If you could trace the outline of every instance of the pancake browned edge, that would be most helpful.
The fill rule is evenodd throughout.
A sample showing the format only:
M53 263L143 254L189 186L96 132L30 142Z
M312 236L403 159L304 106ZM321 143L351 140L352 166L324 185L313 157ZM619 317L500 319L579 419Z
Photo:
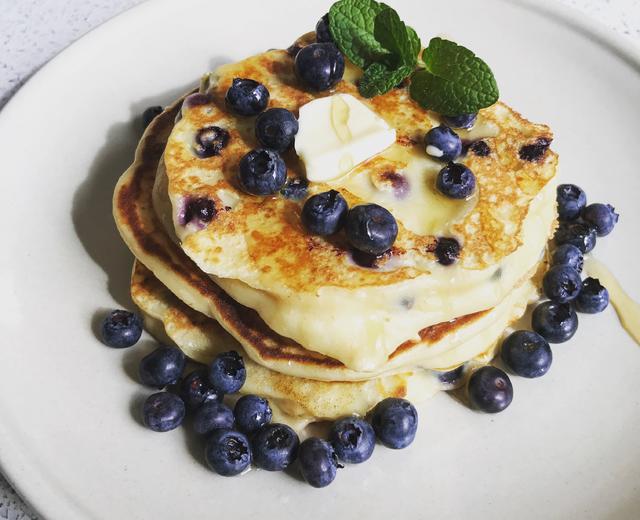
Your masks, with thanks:
M381 374L358 372L347 368L339 361L308 350L291 340L281 336L270 329L255 311L236 302L195 265L168 236L153 209L152 193L157 167L182 100L178 100L149 125L138 147L134 164L121 178L114 193L114 214L120 233L132 252L167 286L166 280L172 279L180 282L171 285L173 293L188 306L199 310L194 297L207 302L207 315L215 318L244 348L248 355L258 363L274 370L302 377L312 372L314 379L332 381L352 381L372 378ZM405 342L390 356L388 369L397 372L408 368L402 364L418 349L428 349L481 321L492 312L488 310L461 317L447 322L428 327L420 331L421 342ZM471 356L463 356L454 364L437 368L445 370L467 361ZM524 309L518 308L518 312L502 325L502 331L513 320L517 319ZM501 330L486 347L491 348L500 335Z

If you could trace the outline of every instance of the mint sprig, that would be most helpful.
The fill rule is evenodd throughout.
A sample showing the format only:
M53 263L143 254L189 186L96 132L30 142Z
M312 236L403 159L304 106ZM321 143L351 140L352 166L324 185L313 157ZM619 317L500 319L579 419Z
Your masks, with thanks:
M424 68L416 69L421 43L415 31L404 23L391 7L373 0L339 0L332 5L329 12L329 28L336 44L349 60L364 71L359 86L360 95L368 97L384 94L412 74L409 92L412 98L425 108L447 115L457 115L476 112L495 103L499 97L499 92L493 73L486 63L469 50L453 42L439 38L433 38L421 55Z
M374 0L341 0L333 4L329 12L329 27L336 44L349 60L364 70L364 74L359 89L362 96L369 97L386 93L411 74L416 64L420 46L420 41L415 31L402 22L395 10Z
M439 38L433 38L421 55L426 69L416 71L411 78L410 95L424 108L432 110L444 115L454 116L466 113L474 113L481 109L493 104L499 99L499 91L493 73L486 63L469 50L453 42Z

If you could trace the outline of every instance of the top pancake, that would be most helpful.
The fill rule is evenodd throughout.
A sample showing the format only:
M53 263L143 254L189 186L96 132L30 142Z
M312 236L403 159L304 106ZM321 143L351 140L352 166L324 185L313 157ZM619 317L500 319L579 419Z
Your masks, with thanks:
M558 157L547 149L535 162L521 158L521 147L553 139L549 127L531 124L501 102L481 112L474 130L460 133L467 140L483 138L492 152L483 158L470 153L459 160L475 171L478 189L472 202L450 201L435 192L435 178L442 164L430 159L423 150L423 133L439 123L438 116L419 107L411 100L405 87L367 101L359 96L356 84L357 74L349 64L344 78L331 93L310 93L295 78L292 55L276 49L224 67L209 76L202 90L209 96L187 100L167 144L159 179L165 177L168 211L159 197L157 211L171 214L174 231L185 253L239 303L255 309L273 330L295 340L307 348L326 354L358 369L370 369L383 363L399 343L417 338L417 330L459 316L495 307L536 265L556 217L547 192L544 206L538 197L554 176ZM296 114L300 106L316 97L339 92L348 93L361 100L397 130L397 142L384 152L356 166L346 177L330 184L312 184L310 193L337 188L351 205L376 201L395 214L401 231L391 253L379 261L375 270L361 267L354 263L341 233L328 239L310 236L300 223L301 202L290 201L281 196L257 197L241 191L235 178L241 156L257 146L253 130L255 118L237 117L225 110L224 95L235 77L250 78L265 84L271 94L270 107L285 107ZM193 151L194 136L200 128L214 124L228 129L231 140L219 156L201 159ZM204 228L179 223L186 199L205 196L216 202L217 216ZM435 235L454 236L463 244L458 264L443 269L434 259ZM384 181L389 172L408 179L411 190L422 195L404 209ZM285 154L289 178L304 177L304 168L292 150ZM528 217L537 219L527 234L525 223ZM420 225L424 221L435 222L433 229ZM532 207L538 200L540 206L532 216ZM535 234L533 227L544 230ZM441 215L451 216L443 222Z

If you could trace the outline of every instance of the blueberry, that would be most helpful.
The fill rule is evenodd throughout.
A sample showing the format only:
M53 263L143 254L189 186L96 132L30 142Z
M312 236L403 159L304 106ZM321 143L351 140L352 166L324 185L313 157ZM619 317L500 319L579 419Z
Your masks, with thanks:
M285 198L293 200L300 200L306 197L308 190L308 182L306 179L298 178L288 180L280 191L280 192Z
M602 312L609 305L609 294L607 289L600 284L599 280L588 276L582 283L582 288L575 302L576 309L580 312L592 314Z
M261 196L275 194L281 189L285 182L287 177L287 169L285 163L277 152L269 149L255 149L243 156L240 162L239 169L239 181L243 189L248 193Z
M456 199L465 199L470 196L474 192L476 184L475 176L471 170L462 164L458 163L450 163L441 169L437 176L436 187L441 193L448 197Z
M163 112L163 106L150 106L143 111L142 118L143 128L147 129L147 127L152 121L154 119Z
M473 127L477 119L477 113L473 113L471 114L464 114L456 116L445 116L443 119L447 125L456 128L469 129Z
M584 258L582 253L578 247L567 243L556 248L552 256L551 263L553 265L565 265L574 269L579 273L581 273L584 265Z
M412 443L416 434L418 423L418 417L416 409L409 401L399 398L386 398L377 404L373 410L372 415L372 425L377 437L385 446L395 449L401 449L406 447Z
M102 339L107 346L114 348L125 348L134 345L139 339L142 333L142 321L139 315L125 310L113 310L104 319L101 327Z
M314 437L310 437L300 445L298 457L300 462L300 469L303 477L307 483L316 488L322 488L328 486L335 478L339 466L336 454L332 446L324 440Z
M501 350L501 357L505 364L515 373L520 376L528 378L536 378L545 375L550 368L552 361L552 352L548 343L544 338L535 332L524 330L520 330L512 333L504 340Z
M376 440L375 433L371 425L366 421L357 417L347 417L334 422L329 433L329 441L332 445L338 458L343 462L352 463L360 463L369 459L373 452Z
M435 253L437 260L441 265L447 266L452 264L459 258L461 247L458 241L454 238L440 237L437 242Z
M286 150L291 146L298 131L299 125L297 119L290 111L283 108L272 108L260 114L256 120L255 132L257 140L265 147L281 152Z
M237 115L246 116L255 116L264 110L268 104L270 95L266 87L260 83L251 79L234 78L231 86L226 93L225 100L228 108Z
M315 28L316 36L316 42L321 43L332 43L333 39L329 27L329 13L326 13L317 23Z
M334 86L342 79L345 67L345 63L343 55L333 43L315 43L306 46L297 53L295 60L295 72L299 79L310 89L316 91L322 91L330 89Z
M608 204L594 203L585 207L582 211L581 216L584 221L594 227L598 236L606 236L611 232L618 221L619 215L615 212L615 208Z
M140 360L139 369L139 376L142 383L148 386L160 388L176 383L181 376L186 362L185 355L179 348L172 346L161 346Z
M168 392L159 392L151 395L147 398L143 406L143 423L150 429L157 432L164 432L172 430L178 427L183 421L186 412L184 402L177 396Z
M438 380L449 389L451 389L459 387L463 380L465 369L465 365L461 365L456 368L452 370L439 372L437 374Z
M469 150L479 157L487 157L491 153L491 149L487 142L483 140L479 140L469 144L467 150ZM463 151L464 153L464 146Z
M272 411L267 400L256 395L245 395L237 401L234 410L234 414L238 429L247 433L252 433L271 421L272 417Z
M547 301L540 304L534 309L532 317L532 328L550 343L562 343L568 341L576 332L578 325L578 317L570 304Z
M182 381L180 389L180 394L184 402L189 408L194 410L206 403L215 401L220 402L224 395L214 388L210 383L208 379L208 371L204 367L193 371L185 377Z
M565 265L558 265L551 268L545 275L543 279L543 286L546 296L551 300L561 303L565 303L573 300L577 297L581 287L581 278L579 273L574 269Z
M335 190L325 192L314 195L308 199L303 206L301 216L302 222L308 231L314 234L324 236L330 235L335 233L343 226L347 216L348 208L347 202L341 194Z
M542 158L548 149L551 143L551 139L544 137L539 137L535 142L522 146L519 151L519 155L520 159L531 162L536 162Z
M186 205L183 222L186 224L195 220L201 223L208 223L216 216L217 212L214 201L205 197L194 198L189 199Z
M398 235L398 226L396 221L392 214L385 208L376 204L357 205L348 211L345 226L347 238L351 246L363 252L375 255L380 255L392 247Z
M200 129L195 135L193 148L196 154L201 158L205 158L220 155L222 149L226 147L230 138L229 132L221 127L212 125Z
M562 222L556 231L555 238L556 245L570 244L575 246L584 254L589 253L596 246L596 231L590 224L578 221L573 222Z
M470 402L476 408L487 413L495 413L500 412L507 408L511 402L513 397L513 390L511 382L507 374L503 371L495 367L488 365L478 369L470 376L467 386L467 391Z
M236 351L229 351L218 355L213 361L209 370L209 381L213 387L222 393L227 394L231 394L239 391L246 379L246 371L243 359Z
M462 153L462 142L458 135L448 127L443 125L435 127L428 131L425 136L426 152L430 156L445 162L449 162L454 160Z
M252 459L252 455L248 439L244 434L230 429L218 429L213 432L206 443L205 450L205 459L211 470L223 476L234 476L243 472L251 463Z
M580 213L585 206L587 201L586 194L581 188L573 184L562 184L557 187L557 207L560 220L572 220L578 217Z
M298 455L299 439L295 431L287 425L276 423L263 425L255 434L252 438L252 450L254 457L254 461L257 466L268 471L279 471L284 469L293 463Z
M229 407L222 403L217 401L211 401L201 405L196 411L194 416L193 425L194 430L197 434L204 435L208 434L218 429L226 429L233 428L234 424L234 416L232 411Z

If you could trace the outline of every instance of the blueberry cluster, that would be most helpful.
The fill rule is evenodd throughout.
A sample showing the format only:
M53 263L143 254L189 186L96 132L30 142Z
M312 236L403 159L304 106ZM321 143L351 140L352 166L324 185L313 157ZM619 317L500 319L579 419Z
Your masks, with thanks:
M436 188L445 196L455 199L465 199L471 196L475 190L476 186L475 176L471 170L463 164L454 162L463 152L463 143L457 133L448 126L440 125L429 130L425 136L426 153L434 158L449 163L439 171L436 181ZM446 122L458 128L471 128L476 120L476 114L468 114L457 117L445 118Z
M200 367L183 376L187 360L179 348L171 346L160 346L140 360L138 369L139 379L144 385L160 389L145 400L142 411L143 424L154 432L166 432L176 429L183 423L188 412L192 413L192 426L195 433L205 438L205 461L211 470L223 476L233 476L242 473L253 463L256 467L269 471L282 471L297 461L302 477L313 487L325 487L334 480L341 462L354 464L363 462L371 458L377 439L384 445L393 449L405 448L414 441L418 422L417 410L406 399L388 398L382 401L372 410L370 422L355 416L346 417L334 422L330 429L328 440L312 437L301 443L297 433L287 425L271 422L273 413L268 401L257 395L245 395L236 400L233 410L224 401L224 396L238 393L246 380L246 369L243 358L235 351L220 353L208 367ZM114 311L105 318L102 329L104 343L117 348L133 346L143 331L139 315L126 311Z
M596 278L588 277L583 280L581 276L585 255L595 247L596 236L601 237L610 233L619 219L612 206L598 203L588 205L585 191L573 184L563 184L557 188L557 201L560 226L555 237L556 247L551 256L550 267L543 279L543 291L548 300L537 305L532 314L532 331L523 330L515 331L504 340L501 349L501 361L514 373L522 377L533 378L542 376L549 370L552 360L551 343L563 343L572 338L578 327L578 312L592 314L602 312L609 304L609 293ZM509 405L513 396L513 389L508 376L504 371L492 366L486 366L475 371L468 381L467 388L470 402L477 408L486 412L499 412Z

